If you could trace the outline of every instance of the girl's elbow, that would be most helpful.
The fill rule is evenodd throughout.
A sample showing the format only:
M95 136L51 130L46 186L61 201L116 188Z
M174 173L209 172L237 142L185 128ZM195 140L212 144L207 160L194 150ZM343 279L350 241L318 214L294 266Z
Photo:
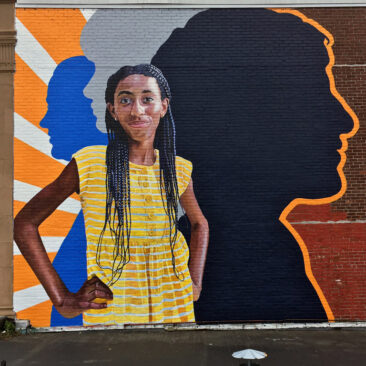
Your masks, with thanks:
M207 219L204 217L201 218L201 219L194 224L193 225L193 230L208 232L209 232L209 227Z

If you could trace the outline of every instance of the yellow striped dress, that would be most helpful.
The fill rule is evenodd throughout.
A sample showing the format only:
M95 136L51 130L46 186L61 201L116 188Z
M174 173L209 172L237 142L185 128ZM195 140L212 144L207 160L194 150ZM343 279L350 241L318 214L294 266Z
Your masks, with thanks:
M159 158L152 167L130 163L131 221L130 260L126 265L119 280L110 287L114 295L113 301L108 301L108 307L100 310L89 310L83 313L83 325L112 325L117 324L194 322L192 283L188 267L189 252L187 244L182 234L178 232L177 240L174 251L177 272L184 275L183 281L177 278L173 269L169 235L169 220L165 211L160 191ZM106 146L90 146L80 150L73 155L78 167L81 203L84 215L87 243L87 270L88 278L96 276L108 285L111 278L114 242L108 227L104 233L102 245L101 262L103 269L96 264L97 245L105 220L106 192L106 166L105 162ZM191 178L192 163L180 157L176 157L176 167L179 195L185 191Z

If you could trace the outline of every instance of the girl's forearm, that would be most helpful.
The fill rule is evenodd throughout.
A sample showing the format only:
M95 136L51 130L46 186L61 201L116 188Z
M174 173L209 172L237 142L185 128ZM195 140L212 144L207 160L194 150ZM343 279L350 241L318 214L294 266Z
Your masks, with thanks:
M191 229L190 252L190 256L189 269L192 280L195 285L201 287L206 259L208 245L209 235L209 228L206 220L199 223L193 225Z
M38 231L38 227L37 226L22 219L16 218L14 221L14 238L21 252L43 286L54 305L58 306L62 305L63 300L68 291L65 285L52 265L45 249Z

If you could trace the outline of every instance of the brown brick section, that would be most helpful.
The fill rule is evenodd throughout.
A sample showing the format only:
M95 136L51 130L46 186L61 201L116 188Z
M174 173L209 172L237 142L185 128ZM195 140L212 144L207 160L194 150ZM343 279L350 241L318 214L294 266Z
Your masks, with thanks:
M329 31L333 35L335 42L333 48L335 56L335 66L333 70L337 89L357 115L360 122L360 128L356 135L349 142L349 147L347 153L347 162L344 170L348 184L348 189L342 198L332 204L332 210L346 212L348 220L366 219L366 196L365 192L366 174L366 149L364 144L366 135L366 66L362 67L354 65L366 65L366 7L358 8L310 8L298 9L310 18L316 21Z

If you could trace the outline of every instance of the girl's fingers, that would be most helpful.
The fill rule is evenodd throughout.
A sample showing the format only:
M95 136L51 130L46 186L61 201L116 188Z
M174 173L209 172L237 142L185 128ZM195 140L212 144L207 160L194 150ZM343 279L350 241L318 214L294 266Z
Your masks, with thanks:
M89 309L102 309L107 308L107 303L98 303L90 302L89 305Z
M113 293L109 287L101 281L99 279L99 282L96 282L96 289L100 289L106 292L113 298Z
M107 307L107 303L96 303L88 301L80 301L79 304L79 306L81 310L94 309L103 309Z
M113 299L113 298L110 293L106 292L107 291L99 290L95 289L87 294L86 295L84 298L88 301L91 301L97 298L106 299L110 300Z
M84 283L82 292L84 293L88 293L93 291L96 289L106 292L113 298L113 293L107 285L102 282L99 278L95 276L89 280L88 280Z

